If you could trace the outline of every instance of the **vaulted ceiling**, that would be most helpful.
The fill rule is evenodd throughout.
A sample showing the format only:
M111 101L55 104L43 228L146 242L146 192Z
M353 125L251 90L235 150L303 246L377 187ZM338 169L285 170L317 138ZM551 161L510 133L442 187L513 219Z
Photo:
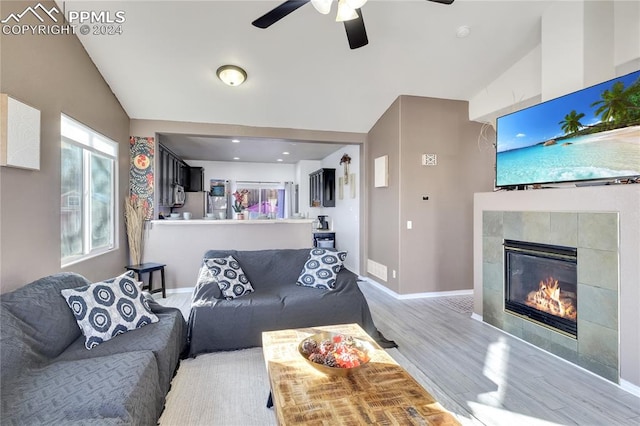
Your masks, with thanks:
M275 1L66 1L65 9L124 11L121 35L79 35L81 42L131 118L233 124L252 126L357 132L367 132L391 103L401 94L461 100L469 100L539 43L541 14L551 1L499 0L456 0L451 6L423 0L370 0L361 8L369 40L368 46L353 50L349 49L343 24L335 22L336 2L330 15L321 15L308 3L267 29L256 28L250 23L282 2ZM222 64L238 64L248 72L248 80L239 87L225 86L214 73ZM469 36L460 39L456 33L461 26L469 27Z

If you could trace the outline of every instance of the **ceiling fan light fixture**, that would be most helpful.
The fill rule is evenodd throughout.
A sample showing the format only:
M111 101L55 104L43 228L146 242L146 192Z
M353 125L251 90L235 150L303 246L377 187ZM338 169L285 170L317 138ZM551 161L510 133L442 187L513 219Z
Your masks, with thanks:
M314 8L320 13L325 15L329 13L332 5L332 0L311 0L311 2Z
M221 81L230 86L238 86L242 84L247 78L247 74L245 70L240 67L233 65L223 65L217 69L216 74Z
M347 3L346 0L339 0L338 5L338 9L336 18L336 22L341 22L353 20L358 18L359 16L355 9L351 8Z
M362 7L368 1L366 0L346 0L346 2L353 10L358 9Z

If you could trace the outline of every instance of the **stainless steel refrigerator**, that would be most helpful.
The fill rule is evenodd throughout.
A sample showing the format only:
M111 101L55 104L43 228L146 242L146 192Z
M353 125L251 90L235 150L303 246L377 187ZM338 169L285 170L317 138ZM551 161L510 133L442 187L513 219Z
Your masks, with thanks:
M215 219L226 219L231 218L231 209L229 201L230 194L229 191L229 180L211 179L209 183L209 190L206 197L206 213L213 213Z

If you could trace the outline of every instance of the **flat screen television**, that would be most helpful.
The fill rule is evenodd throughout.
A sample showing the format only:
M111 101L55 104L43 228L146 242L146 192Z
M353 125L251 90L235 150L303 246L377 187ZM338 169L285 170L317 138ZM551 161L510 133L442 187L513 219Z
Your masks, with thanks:
M582 181L612 181L626 179L637 179L640 175L640 70L575 92L498 118L496 124L496 188L515 187L530 185L571 182L578 184Z

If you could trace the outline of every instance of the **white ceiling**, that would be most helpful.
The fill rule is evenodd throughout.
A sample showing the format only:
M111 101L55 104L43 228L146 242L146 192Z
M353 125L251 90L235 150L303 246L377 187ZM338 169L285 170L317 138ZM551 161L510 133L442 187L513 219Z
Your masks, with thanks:
M161 134L160 142L185 161L191 160L210 161L236 161L258 163L274 163L295 164L302 160L321 160L340 149L344 146L333 143L321 143L301 142L288 140L268 138L228 138L184 135L178 134Z
M267 29L254 28L250 23L283 1L66 1L66 10L124 10L123 35L80 35L80 41L131 118L233 124L251 126L356 132L368 132L382 114L400 94L462 100L469 100L540 42L540 16L551 0L497 0L457 0L449 6L423 0L371 0L361 9L370 44L357 50L349 49L343 24L334 22L336 6L334 1L331 15L320 15L309 3ZM248 80L240 87L227 87L215 77L215 70L224 63L242 66L248 73ZM463 25L469 26L471 32L467 38L457 38L456 29Z

